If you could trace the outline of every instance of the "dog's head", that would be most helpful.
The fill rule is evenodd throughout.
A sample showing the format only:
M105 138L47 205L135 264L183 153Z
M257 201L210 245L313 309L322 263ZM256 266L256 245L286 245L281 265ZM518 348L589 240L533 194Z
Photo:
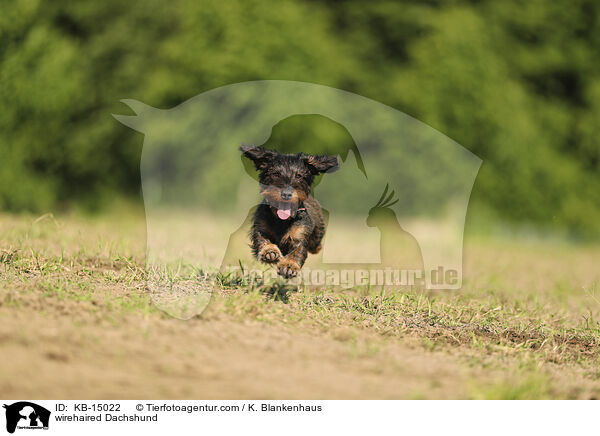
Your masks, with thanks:
M276 151L263 149L262 147L248 146L242 145L239 150L252 161L259 172L259 180L262 194L265 200L280 219L285 220L295 216L302 203L309 196L314 177L321 173L336 171L338 167L337 157L325 155L307 155L302 153L294 154L282 154Z

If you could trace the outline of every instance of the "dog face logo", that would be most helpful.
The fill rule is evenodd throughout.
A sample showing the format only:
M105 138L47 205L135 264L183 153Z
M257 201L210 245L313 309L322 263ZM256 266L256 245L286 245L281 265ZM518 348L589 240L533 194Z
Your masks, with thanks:
M6 417L6 429L10 434L14 433L16 429L48 429L49 425L50 411L43 407L31 402L22 401L8 405L4 405Z

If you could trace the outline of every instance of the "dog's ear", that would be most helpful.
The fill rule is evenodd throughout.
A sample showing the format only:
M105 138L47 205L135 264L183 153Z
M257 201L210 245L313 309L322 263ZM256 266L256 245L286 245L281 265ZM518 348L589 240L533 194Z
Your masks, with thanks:
M253 162L257 170L263 169L269 162L275 154L275 152L268 150L261 148L263 147L242 145L239 149L242 153L245 156Z
M335 171L339 168L338 163L337 156L319 155L311 155L303 157L305 163L313 174L330 173Z

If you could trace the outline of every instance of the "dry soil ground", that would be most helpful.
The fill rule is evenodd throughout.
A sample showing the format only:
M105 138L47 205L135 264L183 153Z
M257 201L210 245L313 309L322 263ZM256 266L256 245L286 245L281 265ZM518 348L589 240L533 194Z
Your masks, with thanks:
M429 292L405 290L386 292L377 289L321 290L291 292L250 289L218 275L211 278L215 291L205 312L187 321L175 319L157 309L147 294L145 280L145 222L139 213L95 218L0 216L0 398L183 398L210 399L233 398L285 399L418 398L600 398L600 247L571 245L557 242L467 237L464 250L466 284L461 291Z

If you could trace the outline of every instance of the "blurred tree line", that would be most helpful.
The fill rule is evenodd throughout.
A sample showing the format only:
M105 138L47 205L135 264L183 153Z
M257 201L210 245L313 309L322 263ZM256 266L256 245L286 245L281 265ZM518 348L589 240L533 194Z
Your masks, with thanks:
M583 237L600 236L600 56L600 3L594 0L550 1L485 0L365 1L317 0L270 2L264 0L196 1L188 0L123 2L118 0L85 1L0 0L0 208L12 211L45 211L77 204L92 209L105 207L116 197L138 198L140 185L139 162L143 137L115 121L110 114L128 112L118 100L130 97L160 108L170 108L206 90L235 82L264 79L300 80L341 88L383 102L428 123L478 155L484 162L474 188L472 205L500 218L564 229Z

